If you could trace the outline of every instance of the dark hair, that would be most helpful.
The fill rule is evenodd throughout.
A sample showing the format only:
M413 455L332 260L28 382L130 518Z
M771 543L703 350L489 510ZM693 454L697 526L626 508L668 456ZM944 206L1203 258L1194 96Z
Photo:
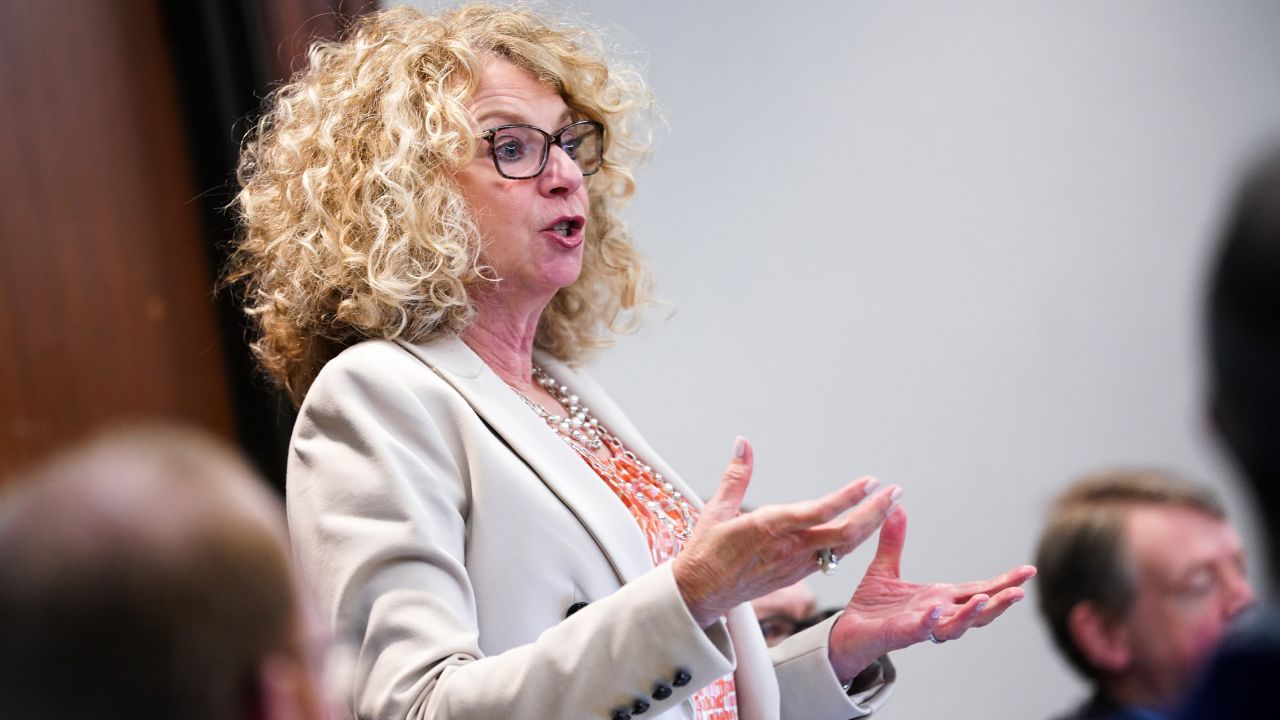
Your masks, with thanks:
M1092 602L1111 617L1122 618L1131 608L1137 591L1135 574L1125 542L1125 522L1128 511L1137 506L1179 506L1194 509L1216 518L1225 518L1225 512L1212 492L1164 471L1149 469L1117 469L1095 473L1071 485L1052 506L1038 546L1035 564L1038 570L1039 607L1056 645L1073 667L1087 678L1095 678L1095 671L1075 644L1069 628L1069 614L1080 602Z
M1211 404L1219 429L1261 504L1270 536L1273 563L1280 558L1280 412L1280 149L1247 177L1227 225L1211 279L1208 310L1208 332Z

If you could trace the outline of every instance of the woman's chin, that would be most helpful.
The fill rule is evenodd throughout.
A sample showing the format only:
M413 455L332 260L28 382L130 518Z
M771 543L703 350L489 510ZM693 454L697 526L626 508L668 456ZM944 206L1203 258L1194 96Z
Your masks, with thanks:
M576 282L580 274L581 266L578 262L543 267L539 273L533 277L526 275L523 281L516 281L528 294L545 296L549 299L554 294Z
M581 246L565 252L544 267L543 276L548 285L559 290L576 282L581 273L582 267Z
M580 264L571 269L567 269L563 272L559 273L552 279L552 283L558 290L566 288L576 282L580 274L581 269Z

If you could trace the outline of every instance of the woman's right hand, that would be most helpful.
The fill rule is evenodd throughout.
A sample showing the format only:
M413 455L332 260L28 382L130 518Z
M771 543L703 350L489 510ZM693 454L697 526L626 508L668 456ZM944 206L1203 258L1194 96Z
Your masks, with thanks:
M817 551L830 548L840 557L848 554L877 530L897 504L903 490L893 484L876 491L879 482L873 478L861 478L817 500L765 507L744 514L739 511L752 475L753 451L744 437L736 439L734 455L714 496L704 505L691 538L672 564L677 587L695 620L705 629L735 606L794 583L817 570Z

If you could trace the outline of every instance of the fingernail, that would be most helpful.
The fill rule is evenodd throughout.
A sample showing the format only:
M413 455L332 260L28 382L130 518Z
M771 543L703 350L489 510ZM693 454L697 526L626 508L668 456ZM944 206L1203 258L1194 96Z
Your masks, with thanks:
M942 605L936 605L931 612L930 615L931 620L935 621L939 620L942 614L943 610Z
M904 492L903 488L897 487L891 492L889 497L890 501L896 503L902 496Z
M990 601L984 600L978 603L976 607L976 611L980 612L985 609L988 605Z
M864 485L864 492L869 495L877 488L881 485L881 481L877 478L871 476Z
M742 460L745 458L746 450L746 439L739 435L735 440L733 454L735 460Z

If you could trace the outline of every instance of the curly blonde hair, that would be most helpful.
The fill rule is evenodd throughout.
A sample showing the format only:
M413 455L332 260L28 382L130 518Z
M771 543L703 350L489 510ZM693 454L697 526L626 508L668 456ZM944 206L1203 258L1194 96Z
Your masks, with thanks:
M638 71L626 66L610 69L602 39L587 29L552 24L523 9L469 5L432 17L406 6L360 17L341 42L318 42L310 49L308 66L272 94L267 112L247 134L237 174L242 187L235 202L242 228L224 279L242 290L245 307L258 332L252 348L263 370L300 404L320 368L343 348L370 337L418 342L464 330L476 315L467 291L494 278L480 260L481 236L454 178L475 156L477 128L465 105L476 91L485 61L495 55L511 61L560 94L574 114L606 125L605 160L600 172L587 178L590 207L581 273L575 283L557 293L542 315L534 344L564 361L575 362L635 325L635 311L649 300L649 274L618 212L635 191L631 168L643 158L650 142L653 101Z

